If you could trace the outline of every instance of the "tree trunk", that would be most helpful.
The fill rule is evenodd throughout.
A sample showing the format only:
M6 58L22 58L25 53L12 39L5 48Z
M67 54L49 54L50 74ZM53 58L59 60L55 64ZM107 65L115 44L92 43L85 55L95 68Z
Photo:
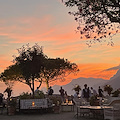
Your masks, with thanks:
M49 83L47 79L46 81L47 91L49 87Z
M34 97L34 76L32 79L32 86L33 86L32 90L33 94L33 99Z

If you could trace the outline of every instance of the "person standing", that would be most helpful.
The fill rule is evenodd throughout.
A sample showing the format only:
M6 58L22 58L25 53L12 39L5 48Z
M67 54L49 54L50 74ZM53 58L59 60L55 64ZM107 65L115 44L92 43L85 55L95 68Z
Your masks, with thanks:
M91 88L91 96L96 96L97 94L96 90L92 88L94 87L91 87Z
M82 96L81 94L82 98L83 98L87 101L89 101L90 93L89 86L88 88L86 83L84 86L84 89L82 91Z
M4 94L0 93L0 105L2 105L3 101L3 95Z
M103 91L100 87L100 85L98 91L99 97L103 97Z
M5 91L8 95L8 99L9 98L11 97L12 89L11 87L7 87L4 92L5 94Z
M59 91L61 96L61 99L63 103L64 101L64 90L61 86Z

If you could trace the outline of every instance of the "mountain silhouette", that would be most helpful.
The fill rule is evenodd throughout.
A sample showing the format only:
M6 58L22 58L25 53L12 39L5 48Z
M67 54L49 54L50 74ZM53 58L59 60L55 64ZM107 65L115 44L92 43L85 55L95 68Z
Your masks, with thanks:
M77 83L78 86L79 84L82 90L83 88L85 83L86 85L87 83L88 87L93 87L97 91L99 86L101 86L101 88L105 87L103 86L107 84L111 85L114 89L116 89L120 88L120 68L116 73L116 74L111 77L110 80L107 80L99 78L86 78L82 77L75 79L74 79L69 83L65 85L62 86L65 91L67 91L67 94L70 95L74 95L75 92L72 90L73 88ZM52 86L52 87L54 91L54 94L59 94L59 90L61 86L57 85L56 85ZM46 88L42 88L42 90L46 92Z
M106 84L112 85L111 86L115 89L116 89L120 88L120 69L119 69L114 76L110 78L110 79Z
M93 87L97 90L99 86L103 84L104 83L106 83L106 80L98 78L87 78L79 77L81 78L74 79L69 83L65 85L62 86L65 91L67 91L67 94L70 95L74 95L75 91L74 93L73 89L76 84L79 85L80 85L81 89L83 89L85 83L86 85L87 83L88 87ZM52 87L54 91L54 94L59 94L59 90L61 86L57 85L56 85L52 86ZM42 88L43 91L46 92L46 88Z

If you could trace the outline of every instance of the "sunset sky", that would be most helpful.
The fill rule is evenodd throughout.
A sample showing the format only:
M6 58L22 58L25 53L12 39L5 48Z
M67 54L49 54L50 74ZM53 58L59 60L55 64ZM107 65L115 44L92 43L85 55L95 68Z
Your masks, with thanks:
M80 40L80 34L75 32L76 26L77 28L77 23L75 22L73 16L68 15L69 8L65 7L61 0L1 0L0 3L0 72L4 71L5 68L12 64L13 55L17 55L17 49L28 43L32 46L36 43L41 46L43 46L43 50L46 55L52 58L60 57L61 58L65 58L72 62L75 62L79 67L80 71L76 77L72 75L68 77L68 82L75 78L82 77L87 77L102 78L107 80L115 74L120 67L120 35L119 33L113 37L114 47L108 46L106 42L93 44L91 48L86 45L86 40Z

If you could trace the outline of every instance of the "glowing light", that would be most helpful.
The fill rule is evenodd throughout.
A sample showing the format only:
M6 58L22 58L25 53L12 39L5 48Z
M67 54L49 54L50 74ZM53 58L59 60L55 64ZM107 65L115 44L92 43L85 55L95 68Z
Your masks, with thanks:
M33 100L32 104L33 108L35 106L35 102Z

